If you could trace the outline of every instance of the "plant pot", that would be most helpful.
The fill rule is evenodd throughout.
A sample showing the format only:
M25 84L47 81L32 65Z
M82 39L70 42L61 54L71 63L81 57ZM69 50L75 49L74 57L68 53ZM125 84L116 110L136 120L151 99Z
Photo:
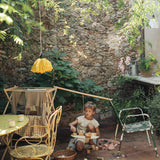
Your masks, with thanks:
M141 76L146 77L152 77L152 70L151 70L147 72L144 72L140 71L141 75Z
M151 70L147 71L149 72L144 72L141 70L140 69L141 76L146 77L152 77L152 67L153 69L154 62L152 60L151 65Z

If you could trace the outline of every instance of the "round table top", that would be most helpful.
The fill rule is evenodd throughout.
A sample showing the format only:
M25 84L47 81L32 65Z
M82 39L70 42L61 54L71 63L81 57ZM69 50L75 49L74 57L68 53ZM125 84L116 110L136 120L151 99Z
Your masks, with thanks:
M0 136L2 136L13 132L19 129L24 127L29 121L29 118L26 116L24 116L24 121L18 121L18 115L0 115ZM9 122L7 121L12 120L10 119L15 120L15 125L14 127L10 127L9 124Z

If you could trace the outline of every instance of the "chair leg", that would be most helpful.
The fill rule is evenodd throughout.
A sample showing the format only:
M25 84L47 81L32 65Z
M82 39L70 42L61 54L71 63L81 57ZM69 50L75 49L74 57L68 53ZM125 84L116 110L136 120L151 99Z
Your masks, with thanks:
M147 129L146 133L149 145L150 147L151 145L151 143L148 131Z
M50 160L50 155L47 155L45 159L46 160ZM42 158L42 160L43 160L43 159Z
M159 157L157 149L155 140L153 132L153 130L151 130L151 134L154 146L154 149L156 153L156 156Z
M117 139L117 135L119 126L119 123L117 123L115 133L115 139L114 137L115 141Z
M123 140L124 132L124 128L123 127L122 132L120 139L119 152L121 149L122 142Z

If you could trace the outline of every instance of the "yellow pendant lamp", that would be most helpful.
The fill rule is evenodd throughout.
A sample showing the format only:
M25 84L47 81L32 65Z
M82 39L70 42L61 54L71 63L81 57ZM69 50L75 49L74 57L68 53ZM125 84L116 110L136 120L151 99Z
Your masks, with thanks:
M41 16L40 5L40 1L39 4L39 10L40 24L40 54L39 58L35 61L31 69L32 72L44 74L43 73L50 71L54 70L53 69L51 62L47 59L46 58L42 58L42 41L41 36L42 38L41 33Z
M38 58L34 63L31 69L31 71L37 73L42 73L40 74L50 71L54 70L53 69L51 62L47 59L45 58Z

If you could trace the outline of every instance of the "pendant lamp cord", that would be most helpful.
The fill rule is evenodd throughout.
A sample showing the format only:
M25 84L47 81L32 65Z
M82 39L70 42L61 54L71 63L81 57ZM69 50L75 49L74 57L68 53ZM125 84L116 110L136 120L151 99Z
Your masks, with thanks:
M40 26L40 58L42 55L42 39L41 26L41 5L39 0L39 12Z

